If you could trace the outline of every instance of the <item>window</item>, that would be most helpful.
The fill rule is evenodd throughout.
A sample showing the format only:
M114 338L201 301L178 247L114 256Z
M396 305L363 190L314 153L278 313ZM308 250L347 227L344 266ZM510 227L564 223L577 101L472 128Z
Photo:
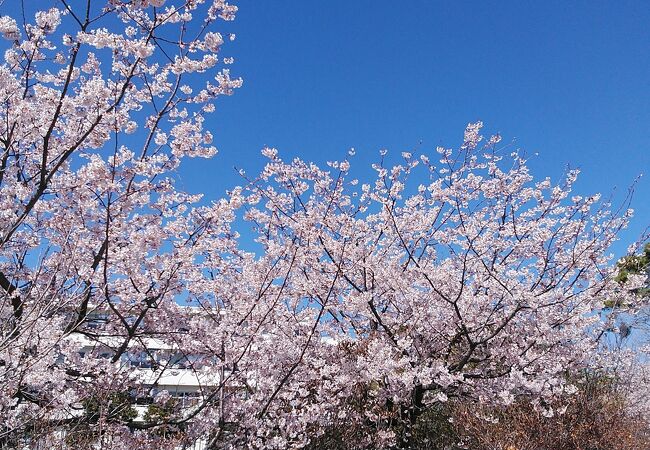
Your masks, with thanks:
M170 367L180 369L188 369L192 368L197 369L201 368L203 364L203 359L201 355L187 355L180 353L175 353L171 355L169 363Z
M125 362L126 362L133 367L146 368L151 368L155 365L155 361L153 359L153 352L137 351L131 351L127 352L124 358Z
M110 317L108 313L99 313L95 312L88 314L86 319L87 327L94 329L99 328L109 322Z

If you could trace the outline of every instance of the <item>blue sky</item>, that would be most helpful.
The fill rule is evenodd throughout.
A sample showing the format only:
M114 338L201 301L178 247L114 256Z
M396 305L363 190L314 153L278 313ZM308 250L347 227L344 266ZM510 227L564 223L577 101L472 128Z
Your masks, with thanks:
M206 199L220 197L225 189L239 182L234 165L253 173L263 165L259 150L266 145L275 147L286 157L298 156L319 162L344 157L349 147L357 149L356 165L375 160L381 147L396 155L403 151L432 152L437 145L458 146L465 124L482 119L486 132L500 132L505 140L530 153L540 153L531 164L535 176L558 178L568 165L582 169L577 189L581 193L624 191L640 173L650 171L650 5L645 1L590 2L528 1L472 2L335 0L325 2L297 0L239 1L240 14L225 30L237 32L237 40L223 49L223 56L235 56L232 73L244 78L244 86L232 97L223 99L209 124L220 152L215 159L190 161L181 172L183 187L206 193ZM633 206L638 212L618 252L637 237L650 222L650 172L639 182Z

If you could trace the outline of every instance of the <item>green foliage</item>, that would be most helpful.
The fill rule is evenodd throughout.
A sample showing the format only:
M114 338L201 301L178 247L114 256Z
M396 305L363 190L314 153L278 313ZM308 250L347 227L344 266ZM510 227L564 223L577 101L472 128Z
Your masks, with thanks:
M91 396L82 401L86 416L90 422L96 422L100 416L108 417L109 419L127 422L134 420L138 414L132 404L133 400L127 391L111 393L108 397Z
M98 448L97 444L100 440L102 435L101 427L97 425L101 417L109 422L131 422L137 418L138 414L136 410L133 406L133 398L128 391L121 391L108 394L94 394L84 399L81 403L84 409L84 415L79 418L79 422L71 429L66 432L65 438L66 448L72 448L80 450L89 450Z
M169 398L166 402L150 404L143 418L146 423L157 425L154 429L154 433L165 438L180 438L184 433L184 427L170 424L171 419L175 417L179 411L179 400L174 398Z
M172 398L163 403L157 404L150 404L144 416L144 421L150 423L163 423L169 420L172 416L176 410L178 402L177 400Z
M634 275L647 273L650 267L650 243L645 244L642 254L631 255L621 258L617 264L618 269L618 273L615 279L623 287L628 280L630 275ZM634 290L635 294L645 297L650 295L650 284L646 283L646 286ZM620 306L619 300L613 299L606 299L604 303L605 308L612 308L616 306Z
M413 431L412 444L414 449L457 449L456 445L461 439L454 426L452 412L452 404L443 404L437 403L426 409L418 418L414 426Z
M619 272L615 280L620 283L624 283L627 281L630 274L643 274L650 266L650 243L648 243L644 246L643 253L636 255L630 255L623 258L618 262Z

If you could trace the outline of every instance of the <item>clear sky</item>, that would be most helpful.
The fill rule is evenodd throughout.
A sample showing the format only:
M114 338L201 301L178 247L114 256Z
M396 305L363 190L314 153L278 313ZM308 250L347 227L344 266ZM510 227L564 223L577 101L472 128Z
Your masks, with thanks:
M223 55L236 57L231 73L244 78L244 86L231 98L222 99L209 124L220 152L212 161L194 160L183 167L181 184L188 190L206 192L206 199L216 198L240 180L232 167L242 167L252 174L262 166L261 147L274 146L286 157L298 156L319 162L344 157L350 147L357 149L356 165L375 160L381 147L396 155L403 151L432 152L437 145L457 146L466 123L482 119L487 133L500 132L505 140L530 153L540 153L531 164L535 176L557 178L568 165L582 169L577 189L581 194L623 192L641 172L647 172L638 185L633 207L638 212L618 251L623 251L650 223L650 7L649 1L527 1L467 2L355 0L306 1L296 0L239 1L239 17L225 29L236 33L238 38L223 49Z

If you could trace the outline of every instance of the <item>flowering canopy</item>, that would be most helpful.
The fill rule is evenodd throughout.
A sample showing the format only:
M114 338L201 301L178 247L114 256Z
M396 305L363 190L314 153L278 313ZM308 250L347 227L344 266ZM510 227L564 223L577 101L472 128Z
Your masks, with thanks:
M622 296L607 250L630 215L630 211L615 212L597 196L569 196L578 171L570 171L560 184L533 180L521 154L504 155L497 135L482 143L481 123L469 124L459 150L439 148L435 157L404 154L400 165L375 164L376 178L367 184L352 178L350 160L331 162L327 170L299 159L285 163L273 148L262 151L268 162L262 173L208 206L197 204L201 197L176 190L171 176L185 157L211 157L216 151L204 123L218 96L231 94L242 83L217 66L232 59L219 57L226 38L213 29L218 19L232 20L237 9L224 1L109 1L105 7L72 5L62 0L61 7L38 13L20 28L12 17L0 17L0 33L10 41L0 77L0 320L0 443L43 441L59 445L101 442L107 448L187 445L201 439L216 447L285 448L302 446L335 424L370 424L375 431L364 443L369 446L408 445L409 430L425 407L459 396L506 404L525 394L544 415L556 414L555 399L574 390L569 374L594 365L603 299ZM152 338L185 356L185 366L206 382L192 408L178 408L165 392L155 395L157 382L179 359L163 361L148 351ZM233 224L239 216L251 227L260 252L245 251ZM137 420L131 408L137 396L151 397L157 406ZM143 383L134 367L134 353L158 378ZM93 343L96 358L81 357L79 340Z

